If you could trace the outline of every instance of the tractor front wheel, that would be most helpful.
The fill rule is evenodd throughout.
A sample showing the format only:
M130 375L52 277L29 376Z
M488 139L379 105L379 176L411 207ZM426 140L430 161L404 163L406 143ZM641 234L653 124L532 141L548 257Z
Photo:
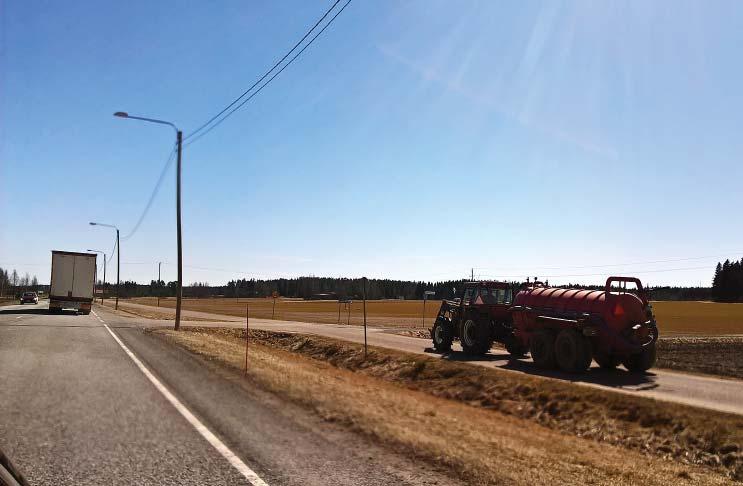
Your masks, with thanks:
M437 351L442 353L451 351L453 338L452 334L451 323L449 320L442 318L437 319L431 332L434 348Z
M548 330L540 330L542 331L537 331L530 337L530 353L535 364L539 367L547 369L554 368L556 364L555 357L555 336L553 332Z

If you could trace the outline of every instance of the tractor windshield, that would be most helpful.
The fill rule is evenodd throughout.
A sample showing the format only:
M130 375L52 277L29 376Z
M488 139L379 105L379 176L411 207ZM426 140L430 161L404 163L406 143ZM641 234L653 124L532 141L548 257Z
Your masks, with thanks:
M487 305L510 304L512 299L512 294L511 289L495 288L481 288L479 291L479 300L483 304Z

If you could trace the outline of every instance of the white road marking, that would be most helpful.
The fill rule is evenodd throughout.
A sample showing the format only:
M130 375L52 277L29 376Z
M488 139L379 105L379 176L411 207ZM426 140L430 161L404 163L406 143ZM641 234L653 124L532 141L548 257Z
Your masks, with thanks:
M254 486L269 486L235 454L214 434L179 401L150 371L139 359L119 338L97 314L95 314L114 339L124 351L150 381L161 393L192 426L244 477Z

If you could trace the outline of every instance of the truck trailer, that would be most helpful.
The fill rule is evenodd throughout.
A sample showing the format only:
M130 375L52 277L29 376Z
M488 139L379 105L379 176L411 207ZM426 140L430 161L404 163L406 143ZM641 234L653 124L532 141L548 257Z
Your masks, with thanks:
M63 251L52 251L52 258L49 300L49 310L54 313L58 313L65 309L73 310L86 315L91 312L96 274L96 261L97 255L93 253L82 253Z

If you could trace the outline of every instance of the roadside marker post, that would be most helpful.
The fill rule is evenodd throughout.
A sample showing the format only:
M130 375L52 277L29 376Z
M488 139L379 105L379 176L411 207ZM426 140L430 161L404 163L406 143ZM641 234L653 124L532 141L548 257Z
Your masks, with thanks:
M432 291L425 291L423 295L423 306L422 323L422 327L425 328L425 313L427 298L436 294Z
M277 291L273 291L272 296L273 300L272 313L272 320L275 319L275 310L276 300L278 296L278 292Z
M338 317L337 324L340 324L341 322L341 300L339 297L338 302Z
M363 291L363 314L364 336L364 358L367 359L367 323L366 300L366 286L367 278L363 277L362 281Z
M245 359L245 371L244 373L247 377L248 362L248 358L249 336L249 305L250 304L246 303L246 336Z

